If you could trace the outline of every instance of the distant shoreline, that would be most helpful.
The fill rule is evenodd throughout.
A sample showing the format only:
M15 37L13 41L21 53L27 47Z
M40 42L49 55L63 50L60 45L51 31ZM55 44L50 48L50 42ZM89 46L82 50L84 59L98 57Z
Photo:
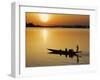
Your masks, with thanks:
M64 25L58 25L46 26L37 25L30 23L27 24L26 22L26 27L31 27L35 28L33 27L39 28L37 27L42 28L80 28L84 29L85 28L89 28L91 26L87 25L66 25L68 24Z

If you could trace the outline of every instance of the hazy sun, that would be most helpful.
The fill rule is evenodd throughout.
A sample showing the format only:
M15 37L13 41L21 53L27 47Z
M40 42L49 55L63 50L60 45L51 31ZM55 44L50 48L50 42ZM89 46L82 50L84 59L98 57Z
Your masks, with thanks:
M39 14L40 20L43 22L47 22L49 19L49 15L47 14Z

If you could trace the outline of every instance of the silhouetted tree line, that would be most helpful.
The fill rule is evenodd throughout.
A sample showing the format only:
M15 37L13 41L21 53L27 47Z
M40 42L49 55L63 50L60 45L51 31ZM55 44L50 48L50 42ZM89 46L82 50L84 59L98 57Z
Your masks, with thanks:
M47 26L36 25L31 23L26 23L26 27L46 27L50 28L48 27L53 28L57 28L55 27L60 28L89 28L89 26L79 25L59 25Z

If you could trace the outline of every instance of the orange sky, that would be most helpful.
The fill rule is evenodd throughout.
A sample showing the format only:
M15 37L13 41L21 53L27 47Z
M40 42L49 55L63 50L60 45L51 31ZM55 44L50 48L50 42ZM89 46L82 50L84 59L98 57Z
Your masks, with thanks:
M49 14L45 13L47 16L48 14L48 21L47 22L43 22L41 19L40 13L41 15L41 13L27 12L26 13L26 22L28 23L32 23L36 25L44 25L48 26L57 25L89 25L89 16L87 15L80 15L66 14Z

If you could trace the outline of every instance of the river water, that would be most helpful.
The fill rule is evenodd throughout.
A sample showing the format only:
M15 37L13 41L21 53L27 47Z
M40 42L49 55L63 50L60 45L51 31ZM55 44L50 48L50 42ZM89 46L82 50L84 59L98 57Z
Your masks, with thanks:
M26 67L31 67L48 66L54 66L65 65L82 64L89 64L89 29L70 28L26 28ZM55 49L59 50L57 49L65 50L65 48L70 49L74 49L74 51L76 51L76 47L77 45L79 46L79 50L82 51L82 52L78 54L82 56L79 59L79 63L77 63L77 58L75 57L71 58L67 57L67 59L63 54L62 56L54 54L48 54L48 50L47 48L51 49Z

